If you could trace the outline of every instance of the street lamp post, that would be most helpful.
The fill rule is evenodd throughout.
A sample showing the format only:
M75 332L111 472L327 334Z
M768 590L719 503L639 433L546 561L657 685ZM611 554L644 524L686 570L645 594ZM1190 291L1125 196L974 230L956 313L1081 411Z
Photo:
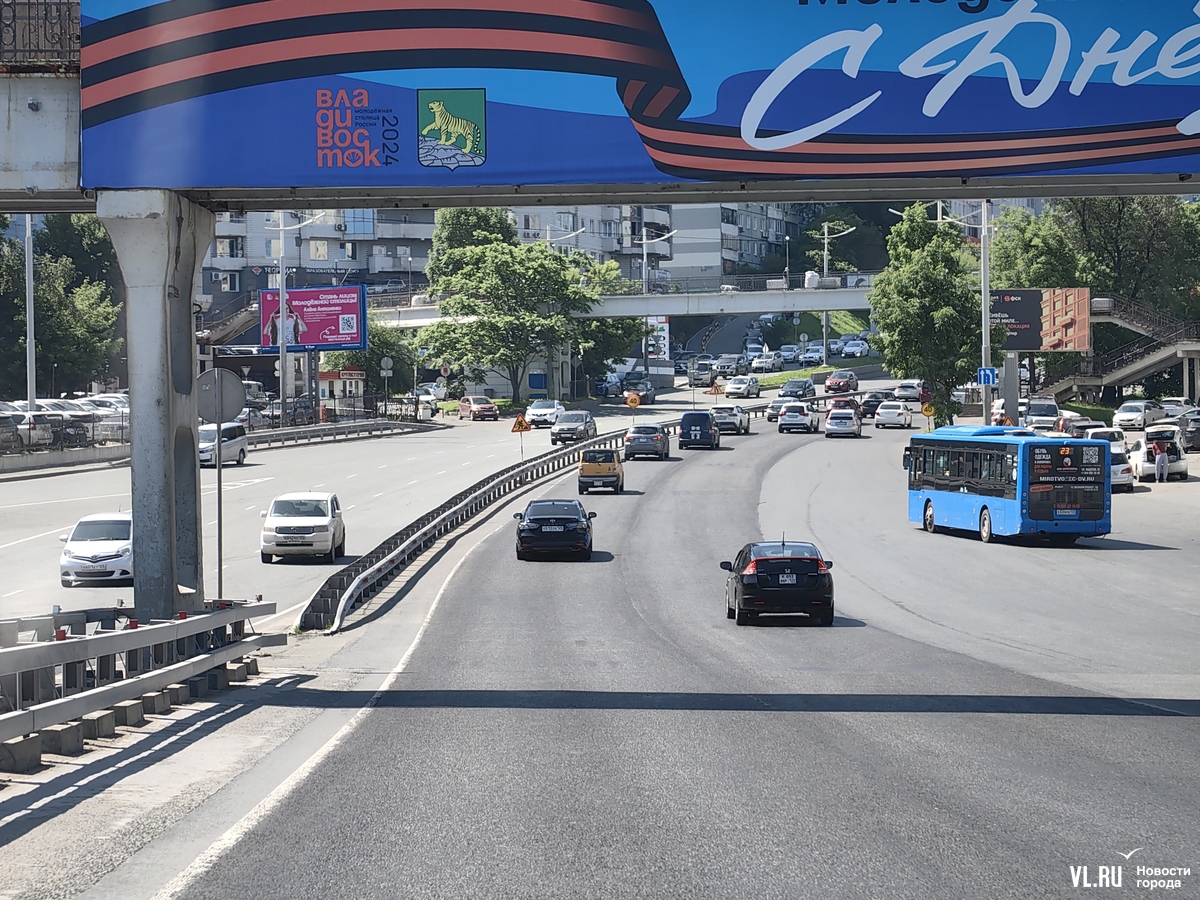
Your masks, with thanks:
M33 219L31 214L25 214L26 325L27 404L31 413L35 410L36 392L36 355L34 301L34 288Z
M412 267L412 256L408 254L407 258L408 272L408 285L410 293L413 292Z
M785 276L785 290L790 288L790 235L785 235L785 268L784 272Z
M51 399L55 399L55 394L56 372L58 366L58 362L52 362L52 378L50 396Z
M280 221L276 229L266 225L266 230L278 230L280 247L279 262L279 329L278 338L279 342L280 410L280 427L286 427L288 384L290 374L288 364L287 333L288 311L286 277L286 256L284 232L299 229L316 222L324 216L324 211L293 226L283 226L284 214L281 210L276 213Z
M642 246L642 264L643 294L648 296L650 292L649 287L648 260L648 245L651 241L648 236L643 212L642 236L639 242ZM647 375L649 375L647 339L643 338L643 361ZM654 242L668 239L677 233L677 228L662 236L654 237Z
M829 272L830 258L829 243L830 241L847 235L855 231L857 227L851 227L845 231L832 235L829 234L829 224L827 221L824 225L823 275L823 277L829 277Z

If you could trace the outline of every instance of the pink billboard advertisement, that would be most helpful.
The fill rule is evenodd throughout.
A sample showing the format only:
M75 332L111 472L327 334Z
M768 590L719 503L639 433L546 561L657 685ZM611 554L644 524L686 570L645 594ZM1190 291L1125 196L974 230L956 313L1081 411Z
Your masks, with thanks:
M280 316L279 290L263 290L259 292L261 345L264 349L279 348L281 332L285 338L289 351L366 349L367 344L365 291L361 285L288 289L287 294L288 316Z

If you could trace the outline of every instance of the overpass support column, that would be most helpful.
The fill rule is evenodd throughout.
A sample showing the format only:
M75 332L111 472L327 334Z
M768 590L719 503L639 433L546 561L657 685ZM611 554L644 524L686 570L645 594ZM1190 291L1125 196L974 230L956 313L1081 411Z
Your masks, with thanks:
M214 215L177 194L158 190L100 192L96 210L112 239L127 287L127 353L130 382L134 583L134 603L139 619L170 618L180 609L194 609L203 599L200 488L197 446L196 347L192 287L214 233Z

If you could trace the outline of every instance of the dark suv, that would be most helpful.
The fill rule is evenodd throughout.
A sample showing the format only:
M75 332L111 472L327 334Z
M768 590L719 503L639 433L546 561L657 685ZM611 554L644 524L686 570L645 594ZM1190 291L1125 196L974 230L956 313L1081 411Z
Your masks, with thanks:
M805 378L798 378L794 379L789 379L780 390L778 395L781 399L786 397L800 399L815 398L817 394L815 384L811 379Z
M286 421L281 423L281 400L270 401L263 415L271 427L290 427L316 424L317 415L311 400L302 398L296 398L287 400L287 412Z
M696 446L704 447L708 449L720 449L720 431L715 417L709 411L690 411L684 413L680 421L678 433L678 443L681 450Z

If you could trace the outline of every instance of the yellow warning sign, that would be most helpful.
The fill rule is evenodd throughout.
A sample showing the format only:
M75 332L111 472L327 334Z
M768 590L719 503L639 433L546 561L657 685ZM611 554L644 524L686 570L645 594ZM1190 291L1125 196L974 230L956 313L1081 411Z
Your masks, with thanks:
M528 423L523 414L518 414L518 415L512 426L511 433L523 433L532 431L532 426Z
M630 394L626 399L626 405L632 409L636 409L640 404L640 397L636 394Z
M724 386L719 382L714 382L710 389L704 392L706 394L710 394L721 395L725 393Z
M936 413L936 407L931 403L925 403L922 407L922 414L927 417L933 418Z

